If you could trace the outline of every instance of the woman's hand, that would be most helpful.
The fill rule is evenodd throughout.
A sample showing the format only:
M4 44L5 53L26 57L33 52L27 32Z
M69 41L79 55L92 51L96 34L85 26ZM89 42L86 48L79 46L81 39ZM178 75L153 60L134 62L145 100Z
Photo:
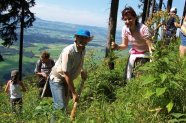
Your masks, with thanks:
M118 50L118 46L115 42L111 42L111 49L114 50Z

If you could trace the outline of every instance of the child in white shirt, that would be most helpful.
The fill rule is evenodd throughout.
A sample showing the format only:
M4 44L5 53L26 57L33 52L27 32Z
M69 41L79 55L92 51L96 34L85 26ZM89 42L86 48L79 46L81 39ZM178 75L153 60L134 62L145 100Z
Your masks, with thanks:
M18 70L13 70L11 73L11 78L7 83L6 88L5 86L5 91L10 94L10 98L11 108L13 113L21 113L22 107L22 92L20 91L26 91L26 89L24 85L20 80L19 82L19 74ZM18 111L17 109L16 107L18 107Z

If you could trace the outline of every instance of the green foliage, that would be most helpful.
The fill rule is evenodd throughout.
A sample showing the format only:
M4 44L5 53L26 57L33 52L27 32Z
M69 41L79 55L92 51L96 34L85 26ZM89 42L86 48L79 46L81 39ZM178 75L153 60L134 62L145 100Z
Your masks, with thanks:
M176 43L172 43L170 46L166 46L162 45L162 42L158 42L156 47L156 51L154 53L153 59L154 61L148 64L147 64L139 70L145 75L149 77L142 76L140 79L144 82L141 84L147 88L147 89L145 93L145 97L151 99L153 102L153 106L156 107L160 106L162 108L166 108L168 113L172 111L173 112L180 112L184 113L185 111L185 106L186 102L184 94L185 94L185 89L186 83L185 85L186 80L184 76L185 76L185 72L186 68L182 66L184 66L186 60L179 59L178 52L178 46Z
M37 107L35 109L33 116L34 118L39 119L38 117L43 117L42 120L44 120L44 119L49 122L52 116L53 112L52 103L50 101L46 100L42 101L41 101Z
M88 52L85 61L84 68L86 68L88 73L88 78L85 82L84 86L77 109L75 120L73 122L77 123L86 122L94 123L101 122L110 123L121 122L128 123L130 122L135 123L142 122L146 123L153 122L151 123L162 122L184 122L186 118L186 93L185 95L186 89L186 59L180 59L178 53L178 44L173 43L169 46L164 46L159 41L156 45L156 50L153 54L153 61L144 65L139 67L136 71L142 73L139 78L133 79L125 85L123 81L123 69L126 64L127 58L120 59L119 57L114 60L116 66L114 70L110 70L107 65L107 60L100 60L101 58L96 56L96 52L92 50ZM52 99L50 98L39 99L36 84L37 81L35 76L28 76L24 78L24 82L27 86L28 90L24 95L23 99L23 111L21 115L15 115L10 113L8 97L5 93L0 93L0 104L1 121L5 122L39 122L49 122L55 114L57 122L71 122L69 116L73 104L71 100L70 100L67 113L60 110L53 110ZM80 78L75 81L75 85L78 90Z
M7 1L1 1L0 13L1 15L0 22L1 26L0 33L0 38L5 41L1 44L4 45L6 47L8 47L14 43L17 39L17 34L16 32L19 25L21 22L21 26L24 28L27 28L31 26L32 26L32 24L35 20L34 14L29 10L29 9L35 5L35 0L31 0L29 1L25 0L19 1L21 0L13 0L15 1L9 0L5 0Z
M168 121L171 123L179 123L186 122L186 114L177 113L173 113L170 115L174 118Z

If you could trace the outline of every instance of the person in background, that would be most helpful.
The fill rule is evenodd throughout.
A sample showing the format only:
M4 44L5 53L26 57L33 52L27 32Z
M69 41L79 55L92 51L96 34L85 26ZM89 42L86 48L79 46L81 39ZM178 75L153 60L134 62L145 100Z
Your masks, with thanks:
M50 58L50 53L46 52L48 51L43 51L41 54L40 58L37 62L36 64L35 71L34 69L35 74L39 76L39 82L37 83L39 90L39 96L41 97L43 90L45 84L48 79L47 79L50 73L52 68L55 64L54 60Z
M152 42L151 37L152 36L147 26L143 24L138 22L138 18L136 13L132 7L125 7L123 11L122 12L122 20L124 21L125 25L122 30L122 43L119 45L114 42L111 43L111 48L114 50L124 50L128 48L128 47L130 43L132 47L129 52L130 53L124 76L125 81L126 80L129 80L134 77L134 72L133 74L135 62L142 62L144 63L150 61L150 58L149 58L152 53L152 49L153 51L154 49Z
M177 13L177 9L178 8L174 7L170 9L169 17L164 27L165 31L165 40L166 38L165 42L166 40L165 44L168 45L170 44L171 40L176 40L176 36L177 28L180 28L179 20L180 21L178 16Z
M75 89L73 81L77 78L80 73L83 80L86 80L87 76L87 74L83 68L83 65L85 53L85 48L88 43L93 39L93 36L91 36L89 31L84 29L80 29L75 33L74 38L75 38L74 43L64 48L61 53L55 65L52 69L50 76L50 81L49 81L53 99L54 105L54 109L59 109L66 112L68 101L68 97L69 93L72 95L73 101L74 102L78 101L78 95Z
M20 114L22 110L22 92L20 91L24 91L25 93L26 89L23 83L24 82L19 81L19 72L18 70L14 70L12 71L11 72L11 78L7 83L5 88L5 92L6 92L10 94L10 101L12 113L15 113Z
M186 15L185 15L183 20L183 24L181 25L180 36L181 42L179 48L180 57L184 58L183 57L185 56L186 52Z

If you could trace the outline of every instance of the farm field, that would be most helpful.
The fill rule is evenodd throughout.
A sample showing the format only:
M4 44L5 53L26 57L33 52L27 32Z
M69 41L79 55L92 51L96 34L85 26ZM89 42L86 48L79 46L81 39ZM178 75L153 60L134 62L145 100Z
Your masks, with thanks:
M49 51L52 59L57 60L58 57L62 50L66 45L64 44L48 44L34 43L30 46L32 47L28 47L24 48L23 65L23 76L30 75L34 74L35 64L39 58L41 52L45 50ZM18 47L15 47L15 46L8 49L4 48L2 48L0 49L5 51L1 52L2 56L3 54L4 61L0 62L0 74L1 72L0 81L1 79L0 83L4 83L9 79L10 75L10 71L14 69L18 69L19 65L18 66L19 58L19 54ZM104 55L104 48L102 47L97 47L95 50L94 46L87 46L87 50L90 51L96 52L97 57L103 57Z

